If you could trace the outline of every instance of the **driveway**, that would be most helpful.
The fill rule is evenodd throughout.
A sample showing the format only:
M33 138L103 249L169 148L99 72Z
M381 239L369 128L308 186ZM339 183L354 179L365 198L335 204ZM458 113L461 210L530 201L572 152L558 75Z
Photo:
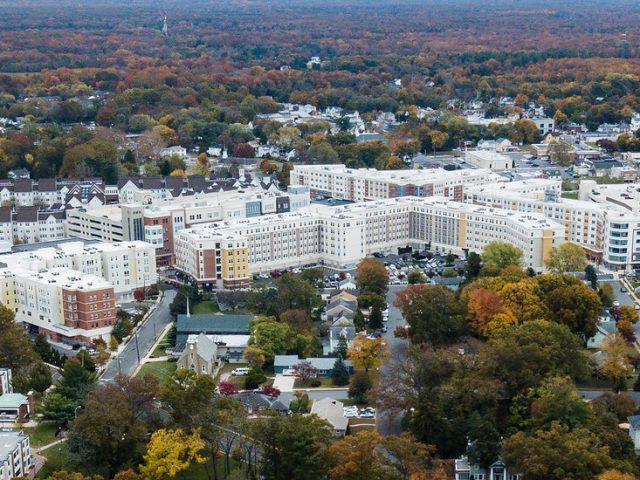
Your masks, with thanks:
M273 383L274 388L279 388L280 392L293 392L296 376L286 376L281 374L277 374Z

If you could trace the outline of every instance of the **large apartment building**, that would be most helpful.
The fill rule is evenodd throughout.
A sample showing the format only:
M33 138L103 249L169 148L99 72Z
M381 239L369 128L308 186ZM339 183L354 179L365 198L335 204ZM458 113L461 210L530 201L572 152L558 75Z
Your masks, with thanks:
M344 165L296 165L290 173L290 185L308 185L312 196L320 196L356 201L360 201L408 196L424 197L437 196L463 202L465 189L470 186L506 181L504 177L499 176L488 169L469 169L450 171L442 169L408 170L395 170L383 171L363 168L359 169L349 168Z
M595 261L603 262L607 267L619 270L627 270L640 268L640 185L619 184L607 185L599 185L593 181L585 180L581 182L578 200L561 198L561 181L542 179L533 179L524 181L473 187L466 191L466 200L471 203L506 209L521 212L536 212L565 226L565 239L583 246L591 258Z
M30 449L30 437L20 430L6 429L0 429L0 480L10 480L16 478L29 478L34 473L30 470L34 467L34 465Z
M414 245L424 248L428 243L432 249L463 254L468 251L481 252L490 241L503 240L523 249L526 265L540 272L552 248L564 241L564 227L536 213L527 214L451 201L440 197L424 198L406 197L332 207L323 205L314 205L296 212L271 216L210 223L183 230L178 233L180 247L176 251L176 266L200 283L211 279L203 274L204 262L192 260L203 257L226 238L241 251L241 265L248 263L247 282L250 274L289 267L319 264L338 269L352 268L364 257L375 252L391 251L399 246ZM221 255L208 254L221 259L220 270L224 270L225 265ZM239 271L245 275L244 268Z
M17 243L33 243L60 240L65 238L64 217L65 212L61 209L53 210L40 210L35 206L24 206L13 209L12 207L0 207L0 241L10 245Z
M101 239L110 241L143 240L155 246L158 266L174 264L175 235L178 231L202 223L217 221L238 219L293 211L309 205L309 191L307 187L293 187L286 192L280 191L273 186L264 191L261 187L251 187L245 190L224 191L162 201L150 205L138 204L109 205L90 209L75 209L67 212L67 232L69 236L90 239Z

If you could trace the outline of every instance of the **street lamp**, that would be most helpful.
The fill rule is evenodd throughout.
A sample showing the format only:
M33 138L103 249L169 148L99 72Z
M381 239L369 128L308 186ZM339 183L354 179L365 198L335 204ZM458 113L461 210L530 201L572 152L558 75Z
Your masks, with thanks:
M83 408L79 405L74 408L74 419L77 419L77 413L78 409Z

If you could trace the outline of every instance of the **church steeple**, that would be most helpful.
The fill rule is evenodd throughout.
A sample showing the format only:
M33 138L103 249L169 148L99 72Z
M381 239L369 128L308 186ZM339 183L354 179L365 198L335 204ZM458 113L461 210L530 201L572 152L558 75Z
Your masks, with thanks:
M166 37L168 37L168 29L167 16L165 12L164 17L164 18L162 30L162 34Z

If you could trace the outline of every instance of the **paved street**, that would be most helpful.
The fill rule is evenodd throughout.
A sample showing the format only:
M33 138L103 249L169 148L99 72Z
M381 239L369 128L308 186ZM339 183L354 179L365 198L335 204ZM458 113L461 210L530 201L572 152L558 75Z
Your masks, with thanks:
M389 351L389 356L396 358L406 355L406 350L407 344L405 339L395 337L393 333L396 327L406 325L399 309L393 305L396 297L396 292L404 290L407 285L390 285L387 295L387 302L389 306L389 319L387 323L388 331L384 335L388 343ZM378 409L377 429L383 435L396 435L402 432L401 422L402 420L402 415L390 415L386 412ZM380 368L384 371L386 363Z
M171 321L169 307L178 292L171 288L167 288L164 293L164 297L161 303L157 306L155 310L139 329L137 334L140 359L142 359L155 343L156 338ZM131 376L138 364L138 355L136 347L136 341L133 337L121 353L109 363L101 379L104 380L111 380L120 372Z

